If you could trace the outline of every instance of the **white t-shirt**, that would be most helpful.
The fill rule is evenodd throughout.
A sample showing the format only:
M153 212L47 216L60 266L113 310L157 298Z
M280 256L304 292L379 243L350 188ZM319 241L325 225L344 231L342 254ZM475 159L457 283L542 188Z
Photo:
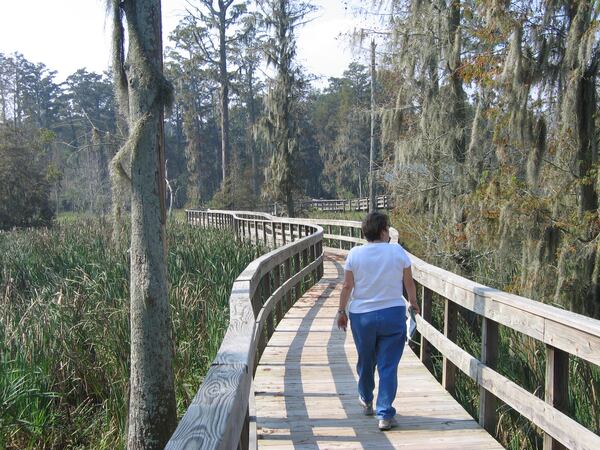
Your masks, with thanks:
M364 245L353 247L348 254L344 267L345 270L353 272L355 285L351 297L349 311L353 313L363 313L393 307L406 305L403 295L403 270L411 266L410 258L400 244L380 243L368 243Z

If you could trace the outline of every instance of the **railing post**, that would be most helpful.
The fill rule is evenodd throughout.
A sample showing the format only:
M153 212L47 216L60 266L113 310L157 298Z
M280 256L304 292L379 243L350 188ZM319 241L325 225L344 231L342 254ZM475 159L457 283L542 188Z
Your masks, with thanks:
M266 247L267 245L268 247L267 237L266 224L268 223L265 221L263 221L262 224L263 237L263 241Z
M323 276L323 261L321 261L317 267L317 281L321 279ZM322 253L322 240L316 243L316 258L317 258L321 257Z
M293 258L294 262L294 274L296 274L301 270L300 261L300 254L299 252L295 254L294 254ZM295 301L299 299L301 296L300 289L301 281L297 281L299 282L294 286L294 291Z
M282 237L283 245L286 245L287 242L286 238L285 227L285 223L282 222L281 227Z
M431 323L432 313L432 291L428 288L422 285L422 297L421 314L424 321ZM433 367L431 360L431 345L424 336L421 336L421 341L420 358L423 363L431 372Z
M249 406L246 411L244 422L240 436L240 440L238 445L237 450L249 450ZM250 395L255 395L251 390Z
M285 261L284 266L284 277L286 281L291 277L291 260L289 256ZM285 308L285 312L287 312L292 305L291 288L291 286L287 291L286 296L285 294L286 301Z
M498 323L483 316L482 321L482 333L481 362L492 369L496 369L498 354L498 342L499 338L498 327ZM497 397L482 387L480 388L479 423L489 433L493 436L495 435L497 422Z
M450 340L454 342L456 339L457 326L456 328L457 321L457 305L448 299L445 299L444 318L444 335ZM456 368L447 357L443 357L443 367L442 384L445 389L452 394L454 393L456 374Z
M316 259L316 253L317 255L316 248L317 243L313 244L309 247L309 259L311 263L315 261ZM318 277L317 273L317 269L316 266L312 272L312 277L313 279L311 284L313 285L317 283Z
M273 333L274 328L273 321L273 311L271 310L266 320L266 327L267 331L266 336L262 332L261 335L262 339L260 341L260 352L258 356L259 358L262 354L269 340ZM270 272L263 276L261 283L261 299L262 307L266 303L272 292L271 289Z
M281 268L279 264L273 268L273 293L281 286ZM281 320L283 316L282 311L282 307L281 303L283 299L282 297L277 303L275 309L276 313L275 315L277 325Z
M566 412L568 405L569 359L569 354L550 345L546 345L546 360L545 383L545 401L561 412ZM567 448L546 433L544 435L543 450L562 450Z
M304 250L302 250L302 254L301 259L302 260L301 265L301 269L305 268L308 264L308 248L304 248ZM306 275L302 277L302 287L301 292L302 290L302 295L307 291L306 287L308 276L309 275Z

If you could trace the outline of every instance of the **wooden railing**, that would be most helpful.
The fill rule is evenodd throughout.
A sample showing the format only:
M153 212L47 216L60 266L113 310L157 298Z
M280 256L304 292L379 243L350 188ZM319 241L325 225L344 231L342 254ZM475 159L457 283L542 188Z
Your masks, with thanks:
M230 323L218 352L198 392L178 426L167 446L168 449L239 449L255 448L255 429L250 420L249 410L253 396L251 389L252 378L261 355L278 322L297 299L322 276L323 264L322 244L323 230L318 225L293 223L277 218L270 219L258 214L221 211L186 211L189 224L222 229L239 239L248 240L272 247L279 247L255 260L242 272L233 285L229 302L230 312Z
M545 432L544 450L564 448L600 450L600 437L565 414L568 402L569 358L573 355L600 366L600 321L484 286L429 264L410 254L414 278L421 290L422 315L417 317L417 328L421 336L420 358L431 369L431 346L435 347L443 357L442 385L450 392L454 391L457 370L461 371L478 384L480 391L479 423L494 436L497 422L497 399L505 403ZM360 222L316 219L284 219L260 213L235 213L220 211L188 211L188 221L193 224L228 229L238 237L271 246L284 245L252 262L234 283L230 300L231 322L219 353L197 395L169 444L168 448L232 449L254 447L252 428L248 421L251 378L262 351L276 324L290 306L302 293L298 288L303 278L310 278L306 286L311 285L322 273L323 245L347 249L366 242L360 230ZM545 400L541 399L494 370L498 359L499 324L544 343L546 350ZM482 317L481 358L477 358L456 345L458 308L463 308ZM439 331L431 324L433 293L441 297L444 304L444 333ZM398 233L393 227L390 231L392 242L398 242Z
M478 384L480 390L479 423L494 435L498 419L496 398L505 403L544 431L544 450L563 448L578 449L600 449L600 437L565 414L568 403L569 369L569 355L573 355L600 366L600 321L485 286L429 264L411 255L414 279L422 286L422 315L417 317L417 328L421 335L421 360L426 366L431 367L430 345L434 346L443 356L442 384L450 392L454 392L456 371L460 370ZM498 356L499 324L546 344L545 400L541 399L499 373L495 370ZM476 358L455 344L457 333L457 315L459 306L482 317L481 359ZM440 294L444 303L444 333L439 332L430 324L433 293Z
M308 201L300 202L299 206L302 209L316 209L322 211L342 212L347 211L368 211L369 207L369 197L361 197L363 198L349 199L335 199L331 200L315 199ZM375 198L376 209L390 209L392 206L391 198L387 195L380 195Z

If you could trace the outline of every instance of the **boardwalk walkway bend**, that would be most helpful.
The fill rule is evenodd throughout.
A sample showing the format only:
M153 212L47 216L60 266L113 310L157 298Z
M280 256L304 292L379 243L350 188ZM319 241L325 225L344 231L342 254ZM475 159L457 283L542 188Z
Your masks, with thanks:
M600 362L600 321L594 320L483 286L431 265L411 255L414 277L419 286L423 315L416 318L421 339L419 356L407 348L400 366L397 408L400 415L400 427L385 433L377 431L375 418L362 416L356 400L355 350L350 334L335 329L334 322L345 254L350 247L364 243L358 222L308 219L284 219L259 213L220 211L187 211L190 225L221 228L234 238L260 242L273 249L250 264L233 284L230 300L231 322L219 351L202 385L168 444L168 449L395 449L502 449L489 433L493 434L497 423L498 398L545 432L544 449L600 449L600 437L561 412L568 401L568 365L571 354L599 366ZM498 326L510 327L523 335L543 342L546 347L546 384L543 400L493 370L498 356ZM454 344L459 306L482 316L482 347L479 359ZM451 396L459 370L476 382L480 389L479 421L473 420ZM443 372L441 385L429 372L432 346L443 356ZM444 328L439 331L430 324L433 301L444 302ZM392 239L398 241L397 231L392 230Z

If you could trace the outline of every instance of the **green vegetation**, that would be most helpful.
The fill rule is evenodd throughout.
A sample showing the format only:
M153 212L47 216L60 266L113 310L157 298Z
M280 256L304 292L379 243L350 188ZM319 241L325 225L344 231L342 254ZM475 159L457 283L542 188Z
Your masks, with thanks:
M114 251L109 244L111 230L106 222L95 220L75 220L70 218L49 229L17 231L0 235L0 448L38 449L87 448L124 448L123 436L127 414L129 359L129 267L127 253ZM175 341L175 375L179 413L183 412L193 397L217 350L228 323L228 296L233 280L261 249L231 241L219 232L195 229L172 221L168 226L170 299Z
M43 154L43 149L52 138L51 133L39 131L14 130L0 122L0 230L5 230L14 227L24 227L48 224L54 215L50 202L50 180L56 176L55 169L52 165L46 167Z

